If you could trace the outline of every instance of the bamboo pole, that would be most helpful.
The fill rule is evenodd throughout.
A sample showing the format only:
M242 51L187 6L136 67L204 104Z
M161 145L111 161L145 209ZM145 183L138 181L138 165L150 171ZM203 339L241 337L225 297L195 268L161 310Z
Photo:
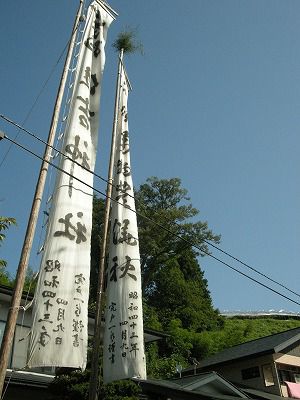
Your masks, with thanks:
M95 317L94 336L91 366L90 382L89 389L89 400L98 400L99 373L99 367L100 347L101 341L100 337L101 325L102 305L103 301L102 298L104 277L104 273L107 241L109 218L111 203L111 198L112 192L114 159L117 125L119 108L120 88L121 70L123 58L123 49L121 49L119 54L118 73L116 87L114 115L111 145L109 167L107 184L106 197L105 211L104 215L103 234L101 246L101 254L98 279L96 307Z
M25 278L37 222L40 207L44 189L47 174L51 155L51 146L53 146L57 126L66 82L75 43L77 29L83 9L83 0L80 0L77 13L73 27L63 71L61 78L54 108L46 147L44 153L43 161L41 166L34 196L28 223L19 263L16 278L16 282L8 314L1 347L0 352L0 393L2 393L5 379L6 372L17 320Z

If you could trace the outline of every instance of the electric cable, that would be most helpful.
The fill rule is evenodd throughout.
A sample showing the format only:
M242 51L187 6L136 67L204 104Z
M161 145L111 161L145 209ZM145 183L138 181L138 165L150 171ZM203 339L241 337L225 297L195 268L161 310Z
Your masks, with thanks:
M261 286L270 291L278 295L295 304L300 306L300 303L283 294L263 283L232 266L205 250L200 247L200 246L181 236L155 221L148 217L140 213L135 210L128 209L140 217L145 219L155 225L162 229L171 235L183 241L219 262L230 269L245 277ZM22 149L39 159L45 161L49 164L61 172L71 177L77 181L88 187L103 196L107 197L107 195L99 190L83 181L77 177L64 170L50 161L44 160L42 156L40 156L31 150L22 145L14 140L15 139L11 139L6 135L4 135L4 139L5 138ZM111 197L109 198L117 204L124 206L124 204ZM137 238L134 239L138 240Z
M263 273L246 263L234 256L222 249L210 242L205 239L204 238L204 242L210 246L214 248L222 253L238 262L246 267L251 270L267 279L272 282L280 286L286 290L290 292L298 297L300 297L300 294L296 292L279 282L270 277Z
M54 72L61 60L69 44L71 39L69 39L61 53L58 58L58 59L50 71L49 75L48 76L37 95L31 107L22 123L23 126L26 122L27 122L35 107L39 99L44 91ZM13 144L11 143L9 147L3 157L0 163L0 170L8 155L11 150ZM18 138L20 131L18 131L15 136L14 139L15 140ZM80 21L79 23L75 29L72 33L73 36L73 34L78 28L80 24Z
M279 282L261 272L257 269L244 262L238 258L232 255L204 238L203 242L219 251L229 257L233 259L252 271L283 288L289 292L300 298L300 294L291 289ZM75 160L70 157L53 146L48 146L50 147L59 154L63 156L73 162L78 166L84 169L106 183L111 185L114 187L116 186L111 182L94 172L87 169ZM10 119L4 115L0 114L0 118L4 119L7 122L15 126L20 130L22 130L29 135L42 143L47 145L47 142L43 140L25 128ZM171 222L178 227L181 227L181 225L175 221L169 221L165 219L166 222ZM131 194L127 193L128 196L134 198ZM122 193L122 189L118 189L121 191Z

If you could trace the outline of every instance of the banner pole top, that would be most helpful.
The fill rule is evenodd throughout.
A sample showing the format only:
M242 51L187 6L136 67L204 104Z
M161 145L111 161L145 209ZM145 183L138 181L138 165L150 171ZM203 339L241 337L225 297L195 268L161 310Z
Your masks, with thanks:
M97 4L98 3L101 6L111 15L113 19L117 19L115 18L119 15L118 14L105 0L95 0Z

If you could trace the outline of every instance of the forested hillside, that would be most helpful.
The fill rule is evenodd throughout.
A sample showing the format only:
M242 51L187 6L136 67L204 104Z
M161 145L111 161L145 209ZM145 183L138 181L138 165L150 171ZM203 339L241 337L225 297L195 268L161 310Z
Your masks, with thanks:
M200 359L213 354L226 348L262 337L274 334L283 331L295 328L300 326L300 319L292 318L285 319L273 317L258 317L254 318L240 317L235 317L231 318L225 318L223 328L217 331L206 332L200 333L199 342L202 342L202 354L198 354Z

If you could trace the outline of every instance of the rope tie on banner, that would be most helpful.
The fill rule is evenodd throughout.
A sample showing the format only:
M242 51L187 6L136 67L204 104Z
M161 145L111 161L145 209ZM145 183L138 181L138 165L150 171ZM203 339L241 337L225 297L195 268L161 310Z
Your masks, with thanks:
M44 250L44 245L42 245L37 252L37 255L41 254ZM42 225L45 226L46 226L46 224Z
M21 310L25 310L25 307L23 306L15 306L13 307L9 307L9 310L15 310L13 309Z
M50 195L47 200L46 203L47 204L49 204L51 201L53 197L54 196Z

